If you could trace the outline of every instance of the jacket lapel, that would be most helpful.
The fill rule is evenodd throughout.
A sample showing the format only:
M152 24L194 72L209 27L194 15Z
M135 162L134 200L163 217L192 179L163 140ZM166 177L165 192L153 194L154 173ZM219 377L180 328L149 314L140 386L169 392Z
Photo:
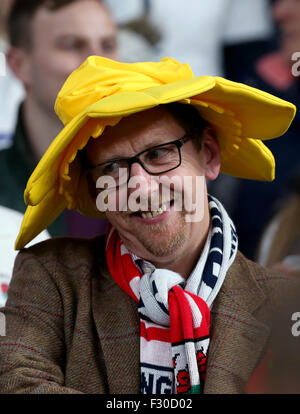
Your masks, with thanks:
M212 321L211 341L209 349L207 371L204 393L247 393L247 384L262 355L271 329L264 323L258 320L255 312L265 300L265 296L255 279L251 268L252 264L245 260L239 252L237 257L227 274L223 285L214 303L211 313Z
M118 287L109 274L105 265L100 265L100 273L93 279L92 310L97 331L99 338L99 346L102 350L106 368L107 386L108 388L107 393L114 394L134 394L139 393L140 386L139 349L139 322L136 303Z

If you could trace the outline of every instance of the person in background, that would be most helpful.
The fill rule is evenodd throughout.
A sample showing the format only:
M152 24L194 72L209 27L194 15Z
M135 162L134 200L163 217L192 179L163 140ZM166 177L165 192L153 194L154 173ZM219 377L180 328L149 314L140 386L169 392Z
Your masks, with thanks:
M16 211L0 206L0 249L1 253L0 270L0 307L4 307L7 297L7 292L11 277L15 258L17 253L14 249L14 242L23 219L23 215ZM30 242L31 245L40 242L49 238L50 234L45 230Z
M18 112L17 124L14 133L12 146L0 152L0 204L24 213L25 207L23 196L24 188L31 173L53 138L61 130L62 125L56 116L54 110L54 104L56 96L69 74L80 65L85 58L91 55L99 55L110 58L118 59L117 36L117 28L109 12L103 3L98 0L67 0L62 2L58 0L15 0L8 16L7 24L10 47L7 53L7 62L13 73L23 84L26 94ZM105 221L84 218L77 213L66 212L60 219L53 223L49 231L52 236L67 234L75 236L79 235L89 237L105 230Z
M0 98L0 150L8 147L11 143L16 122L17 108L24 97L24 89L22 84L12 73L7 63L6 57L5 55L8 48L8 42L6 30L6 20L8 12L13 0L2 0L0 3Z
M282 206L272 219L263 234L259 249L257 258L259 263L266 267L272 268L287 274L298 274L300 276L300 194L300 168L289 182L289 196L282 201Z

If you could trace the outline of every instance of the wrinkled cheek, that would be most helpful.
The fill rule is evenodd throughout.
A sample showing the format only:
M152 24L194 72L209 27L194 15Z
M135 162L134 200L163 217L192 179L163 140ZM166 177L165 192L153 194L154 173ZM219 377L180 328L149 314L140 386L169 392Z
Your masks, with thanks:
M129 223L127 221L120 213L116 212L107 212L106 215L106 217L111 224L120 232L128 232L130 229Z
M118 211L124 212L128 211L127 194L126 190L122 191L113 189L109 190L105 189L99 190L99 186L98 188L96 199L96 206L99 211L104 213L111 212L120 212Z

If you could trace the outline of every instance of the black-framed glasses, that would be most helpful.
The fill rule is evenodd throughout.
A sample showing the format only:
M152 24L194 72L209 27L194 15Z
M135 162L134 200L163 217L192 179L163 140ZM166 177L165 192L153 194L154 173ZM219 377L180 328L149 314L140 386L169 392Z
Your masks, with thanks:
M128 183L131 176L131 168L132 164L137 163L150 175L159 175L173 170L179 167L182 161L181 152L182 146L188 141L196 137L186 135L181 138L167 143L165 143L146 149L132 157L122 158L116 158L94 166L88 166L88 170L93 181L96 183L100 177L110 177L109 181L114 184L108 184L107 189L112 189Z

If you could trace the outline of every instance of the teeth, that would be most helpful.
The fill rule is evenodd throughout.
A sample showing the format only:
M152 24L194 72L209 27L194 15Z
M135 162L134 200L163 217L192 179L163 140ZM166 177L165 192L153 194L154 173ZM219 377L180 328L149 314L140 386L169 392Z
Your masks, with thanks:
M168 207L167 205L163 205L163 206L158 209L158 210L150 212L145 213L141 213L141 216L145 219L153 218L167 211Z
M165 212L166 211L166 207L165 209L163 208L161 208L156 211L145 213L141 213L142 217L145 219L147 219L155 217Z

